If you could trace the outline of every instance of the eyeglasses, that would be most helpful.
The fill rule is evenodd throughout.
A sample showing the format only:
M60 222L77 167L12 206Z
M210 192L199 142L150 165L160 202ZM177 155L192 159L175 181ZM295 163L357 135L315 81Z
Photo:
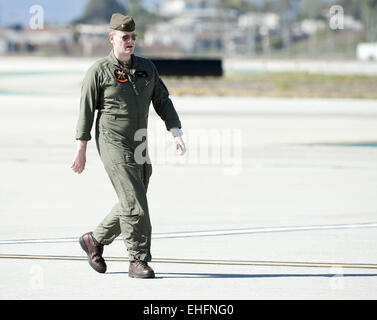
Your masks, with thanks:
M126 34L121 37L124 42L128 42L131 38L134 42L137 38L137 34L134 33L130 35L128 34Z

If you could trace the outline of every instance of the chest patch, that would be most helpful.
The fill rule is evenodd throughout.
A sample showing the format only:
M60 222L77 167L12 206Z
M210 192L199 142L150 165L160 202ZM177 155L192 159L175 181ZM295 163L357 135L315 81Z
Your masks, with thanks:
M123 83L127 81L127 76L126 72L122 69L120 68L118 68L114 70L114 74L118 82L119 82Z

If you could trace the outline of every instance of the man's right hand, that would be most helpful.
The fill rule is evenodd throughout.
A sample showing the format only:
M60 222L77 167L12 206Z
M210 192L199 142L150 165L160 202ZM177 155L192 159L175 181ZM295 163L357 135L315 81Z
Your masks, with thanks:
M79 140L77 140L77 148L76 153L74 157L73 164L71 165L71 169L75 172L79 174L85 169L86 159L86 153L87 141Z

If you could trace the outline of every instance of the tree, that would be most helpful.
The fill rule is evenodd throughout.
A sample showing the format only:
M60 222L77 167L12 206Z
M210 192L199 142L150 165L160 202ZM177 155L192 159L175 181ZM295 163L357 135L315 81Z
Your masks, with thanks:
M79 23L90 23L94 24L105 23L109 23L112 14L116 12L125 13L125 7L120 4L117 0L90 0L86 7L85 6L83 17L78 20L74 22Z
M289 52L291 43L291 35L292 25L297 19L299 12L299 6L300 0L276 0L272 5L273 11L280 15L280 22L281 36L284 46Z
M321 1L303 0L300 6L300 13L299 15L301 19L302 19L326 20L326 12L328 8L328 6L325 2Z
M227 10L228 9L232 9L238 12L239 13L244 13L252 10L255 9L254 5L250 2L246 0L219 0L218 3L219 8Z
M142 37L148 24L152 24L158 20L158 16L146 10L142 5L140 0L129 0L128 3L128 10L127 14L133 17L134 21L135 19L136 28L138 32L141 36Z
M346 15L349 15L353 17L358 20L362 20L362 10L358 1L350 0L342 0L339 2L334 2L334 4L338 4L342 6Z
M376 42L377 40L377 0L361 0L362 19L366 30L366 40L370 42Z

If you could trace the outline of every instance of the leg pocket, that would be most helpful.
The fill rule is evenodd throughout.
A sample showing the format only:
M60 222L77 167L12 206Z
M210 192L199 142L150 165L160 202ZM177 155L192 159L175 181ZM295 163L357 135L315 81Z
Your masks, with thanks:
M134 154L130 147L124 142L120 141L118 141L106 138L106 134L104 134L104 138L106 146L105 146L108 157L112 161L113 165L129 163L129 164L133 164L135 163Z
M112 181L118 196L121 207L121 215L132 216L140 216L149 215L146 194L146 190L143 182L140 177L138 165L130 163L121 163L112 166Z

